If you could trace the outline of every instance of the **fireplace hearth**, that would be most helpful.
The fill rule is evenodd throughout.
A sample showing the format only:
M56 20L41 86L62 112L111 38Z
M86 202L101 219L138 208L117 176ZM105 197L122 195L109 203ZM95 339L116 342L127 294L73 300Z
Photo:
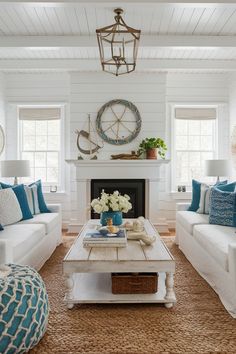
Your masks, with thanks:
M136 218L139 216L145 216L145 179L109 179L111 180L105 179L91 179L91 201L95 198L99 197L103 189L107 193L112 193L117 189L122 195L126 194L130 196L131 200L130 201L132 204L132 208L129 212L125 214L125 218ZM91 212L91 218L96 219L100 218L100 215L96 214L92 209Z

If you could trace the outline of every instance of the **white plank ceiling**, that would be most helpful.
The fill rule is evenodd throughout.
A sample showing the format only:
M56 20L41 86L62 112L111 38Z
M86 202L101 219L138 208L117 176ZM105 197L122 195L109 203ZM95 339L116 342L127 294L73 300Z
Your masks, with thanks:
M40 3L15 1L4 2L0 1L0 39L15 36L18 41L25 36L86 36L95 37L95 29L113 23L113 10L116 6L113 2L93 3L57 2L49 3L45 1ZM124 19L132 27L141 29L143 35L155 37L159 35L187 36L226 36L236 36L236 2L225 4L208 3L182 4L168 4L162 3L158 4L150 3L146 6L143 0L143 4L139 2L134 4L128 3L122 6L125 12ZM139 51L139 59L150 59L227 60L231 61L236 60L236 47L193 47L186 48L183 42L183 47L141 47ZM72 47L39 49L20 46L8 46L0 45L0 60L6 59L98 59L99 55L97 46ZM119 0L116 5L120 5Z
M94 36L96 28L113 23L113 12L114 6L92 6L89 4L86 6L80 5L74 6L63 4L58 5L48 4L47 6L27 4L4 4L0 4L0 35L89 35ZM125 6L124 20L130 25L136 28L141 28L142 32L146 34L173 34L206 35L236 35L236 4L222 5L218 6L213 4L208 6L200 5L196 6L158 4L158 6L144 6L146 5Z

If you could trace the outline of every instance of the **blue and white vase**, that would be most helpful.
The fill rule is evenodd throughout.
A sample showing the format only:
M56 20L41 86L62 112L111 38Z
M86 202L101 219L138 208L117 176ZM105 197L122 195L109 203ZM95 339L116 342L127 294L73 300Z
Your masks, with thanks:
M105 212L101 213L100 220L100 224L101 222L102 226L106 226L107 224L107 219L112 219L113 223L113 225L117 225L116 226L123 224L122 213L121 211L107 211L109 212Z

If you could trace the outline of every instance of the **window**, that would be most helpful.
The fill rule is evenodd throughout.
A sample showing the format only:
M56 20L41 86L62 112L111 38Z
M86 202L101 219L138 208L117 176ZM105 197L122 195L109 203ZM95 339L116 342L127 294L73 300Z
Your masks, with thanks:
M41 179L44 186L56 185L60 188L61 182L60 169L61 163L60 151L61 147L61 109L58 107L39 107L23 107L19 109L20 131L20 155L21 159L30 160L31 168L31 177L23 180L26 182Z
M175 107L174 112L174 127L172 143L173 147L173 170L172 174L173 184L172 186L175 191L178 185L184 185L188 188L191 188L191 183L192 179L195 179L207 182L211 182L214 180L208 177L204 177L204 160L216 158L216 132L217 128L216 123L217 122L216 115L216 108L210 107Z

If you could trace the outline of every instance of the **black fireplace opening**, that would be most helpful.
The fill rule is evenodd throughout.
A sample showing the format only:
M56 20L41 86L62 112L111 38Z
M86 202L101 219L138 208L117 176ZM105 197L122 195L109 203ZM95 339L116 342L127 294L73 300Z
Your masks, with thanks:
M91 202L95 198L99 198L103 189L106 193L110 194L117 190L123 195L125 194L129 195L131 204L132 204L132 209L128 213L124 214L124 218L136 218L140 216L145 216L145 179L110 179L112 180L106 179L91 179ZM91 219L99 219L100 215L96 213L91 209Z

